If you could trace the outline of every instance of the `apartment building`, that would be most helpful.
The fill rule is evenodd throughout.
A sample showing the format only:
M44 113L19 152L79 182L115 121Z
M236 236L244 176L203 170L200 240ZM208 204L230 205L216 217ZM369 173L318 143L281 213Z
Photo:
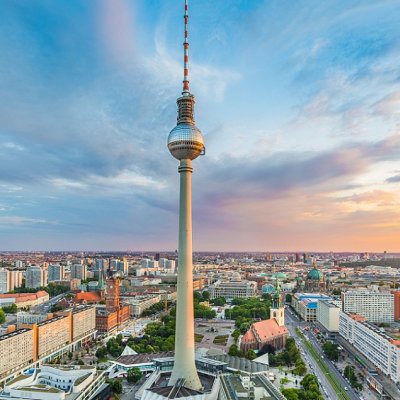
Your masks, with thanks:
M396 383L400 382L400 340L388 335L377 327L368 322L365 317L355 314L340 312L339 323L339 334L380 370L387 376Z
M75 279L86 280L87 278L87 266L84 264L73 264L71 267L70 273L70 277L71 279Z
M85 306L72 310L72 341L75 341L83 337L88 335L90 333L95 331L96 319L96 311L95 307L89 306Z
M64 271L64 267L63 265L55 264L50 264L48 268L48 280L49 282L58 281L62 281L64 278L65 273Z
M13 285L12 284L11 273L12 272L7 269L3 268L0 268L0 293L6 293L14 289Z
M52 353L68 344L71 340L71 316L60 315L48 320L37 323L36 327L37 331L37 340L38 346L37 350L38 354L38 358L42 358Z
M39 266L32 266L27 268L26 273L26 287L29 288L33 288L35 289L41 287L47 286L48 282L47 277L47 271L42 268Z
M346 313L352 313L360 315L364 317L369 321L375 323L380 323L384 322L389 323L394 321L394 295L391 293L385 293L365 291L350 291L342 293L342 311Z
M74 309L69 312L52 317L51 313L46 320L29 324L21 325L21 329L0 336L0 381L11 374L19 371L23 368L36 361L50 360L54 356L78 347L87 340L95 333L96 315L95 307L87 306L82 306Z
M34 361L35 361L35 350L34 331L30 329L20 329L1 336L0 337L0 379Z

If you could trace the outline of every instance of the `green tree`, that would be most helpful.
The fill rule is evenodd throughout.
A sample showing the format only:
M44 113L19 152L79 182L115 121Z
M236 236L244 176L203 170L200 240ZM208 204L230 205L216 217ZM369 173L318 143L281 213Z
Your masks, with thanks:
M0 324L4 323L6 320L5 313L3 309L1 307L0 310Z
M210 294L209 292L205 290L205 291L202 292L202 297L203 301L209 301L210 299Z
M226 298L224 297L218 297L214 299L209 302L215 306L224 306L226 303Z
M285 298L285 302L287 303L291 303L292 299L292 295L288 293L289 294L286 294Z
M240 356L238 357L242 356L242 352L239 349L237 345L233 344L234 345L231 345L229 349L228 354L232 356Z
M235 329L232 333L231 336L234 338L235 342L236 343L241 334L241 331L239 329Z
M252 360L256 358L257 356L255 352L253 350L249 349L246 353L245 356L247 359Z
M288 400L300 400L300 399L299 395L301 391L298 389L293 388L287 389L283 388L281 392L285 397Z
M121 394L123 389L122 384L120 379L114 379L111 386L115 394Z
M328 341L323 344L323 350L327 357L331 360L337 361L339 356L338 345L334 343Z
M7 314L13 314L17 313L17 306L15 303L9 306L3 306L3 311Z
M129 369L127 373L127 381L130 383L136 383L141 379L142 375L142 373L140 369L136 367L132 367L134 368Z

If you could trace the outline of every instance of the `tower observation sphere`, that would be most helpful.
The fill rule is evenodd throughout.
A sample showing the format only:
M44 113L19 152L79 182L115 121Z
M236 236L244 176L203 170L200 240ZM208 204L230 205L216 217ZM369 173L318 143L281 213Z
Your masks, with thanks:
M204 149L205 149L203 136L200 130L194 125L186 123L182 123L174 127L170 133L168 137L168 148L170 152L175 158L179 160L188 159L193 160L199 156L199 155L204 154Z

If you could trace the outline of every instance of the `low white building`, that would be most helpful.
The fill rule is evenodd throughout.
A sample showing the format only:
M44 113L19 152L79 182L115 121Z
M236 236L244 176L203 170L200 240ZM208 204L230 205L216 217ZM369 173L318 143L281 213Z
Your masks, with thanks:
M34 369L32 374L20 375L14 379L6 383L3 390L0 394L0 400L23 399L48 400L76 400L91 397L87 397L89 393L93 393L104 381L104 374L97 374L95 366L78 366L44 365L40 368Z
M134 296L130 295L120 295L121 302L122 301L130 304L131 316L136 317L140 316L145 310L149 308L153 305L161 301L161 297L159 293L155 295L138 295Z
M218 297L224 297L229 300L235 298L245 298L254 297L257 292L257 283L253 281L241 280L240 281L240 277L235 279L229 280L219 280L213 284L209 286L210 298L214 299Z
M340 312L339 327L339 334L380 370L387 376L396 383L400 381L400 340L389 336L377 327L367 322L365 318L359 315Z

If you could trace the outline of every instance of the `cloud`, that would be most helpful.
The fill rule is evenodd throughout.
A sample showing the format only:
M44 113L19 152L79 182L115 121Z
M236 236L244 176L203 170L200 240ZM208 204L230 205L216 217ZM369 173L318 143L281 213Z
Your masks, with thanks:
M9 216L0 216L0 225L8 226L11 225L27 225L44 224L49 222L44 219L31 218L20 216L14 216L7 215Z
M386 179L386 182L391 183L396 183L400 182L400 174L399 174L392 176Z

